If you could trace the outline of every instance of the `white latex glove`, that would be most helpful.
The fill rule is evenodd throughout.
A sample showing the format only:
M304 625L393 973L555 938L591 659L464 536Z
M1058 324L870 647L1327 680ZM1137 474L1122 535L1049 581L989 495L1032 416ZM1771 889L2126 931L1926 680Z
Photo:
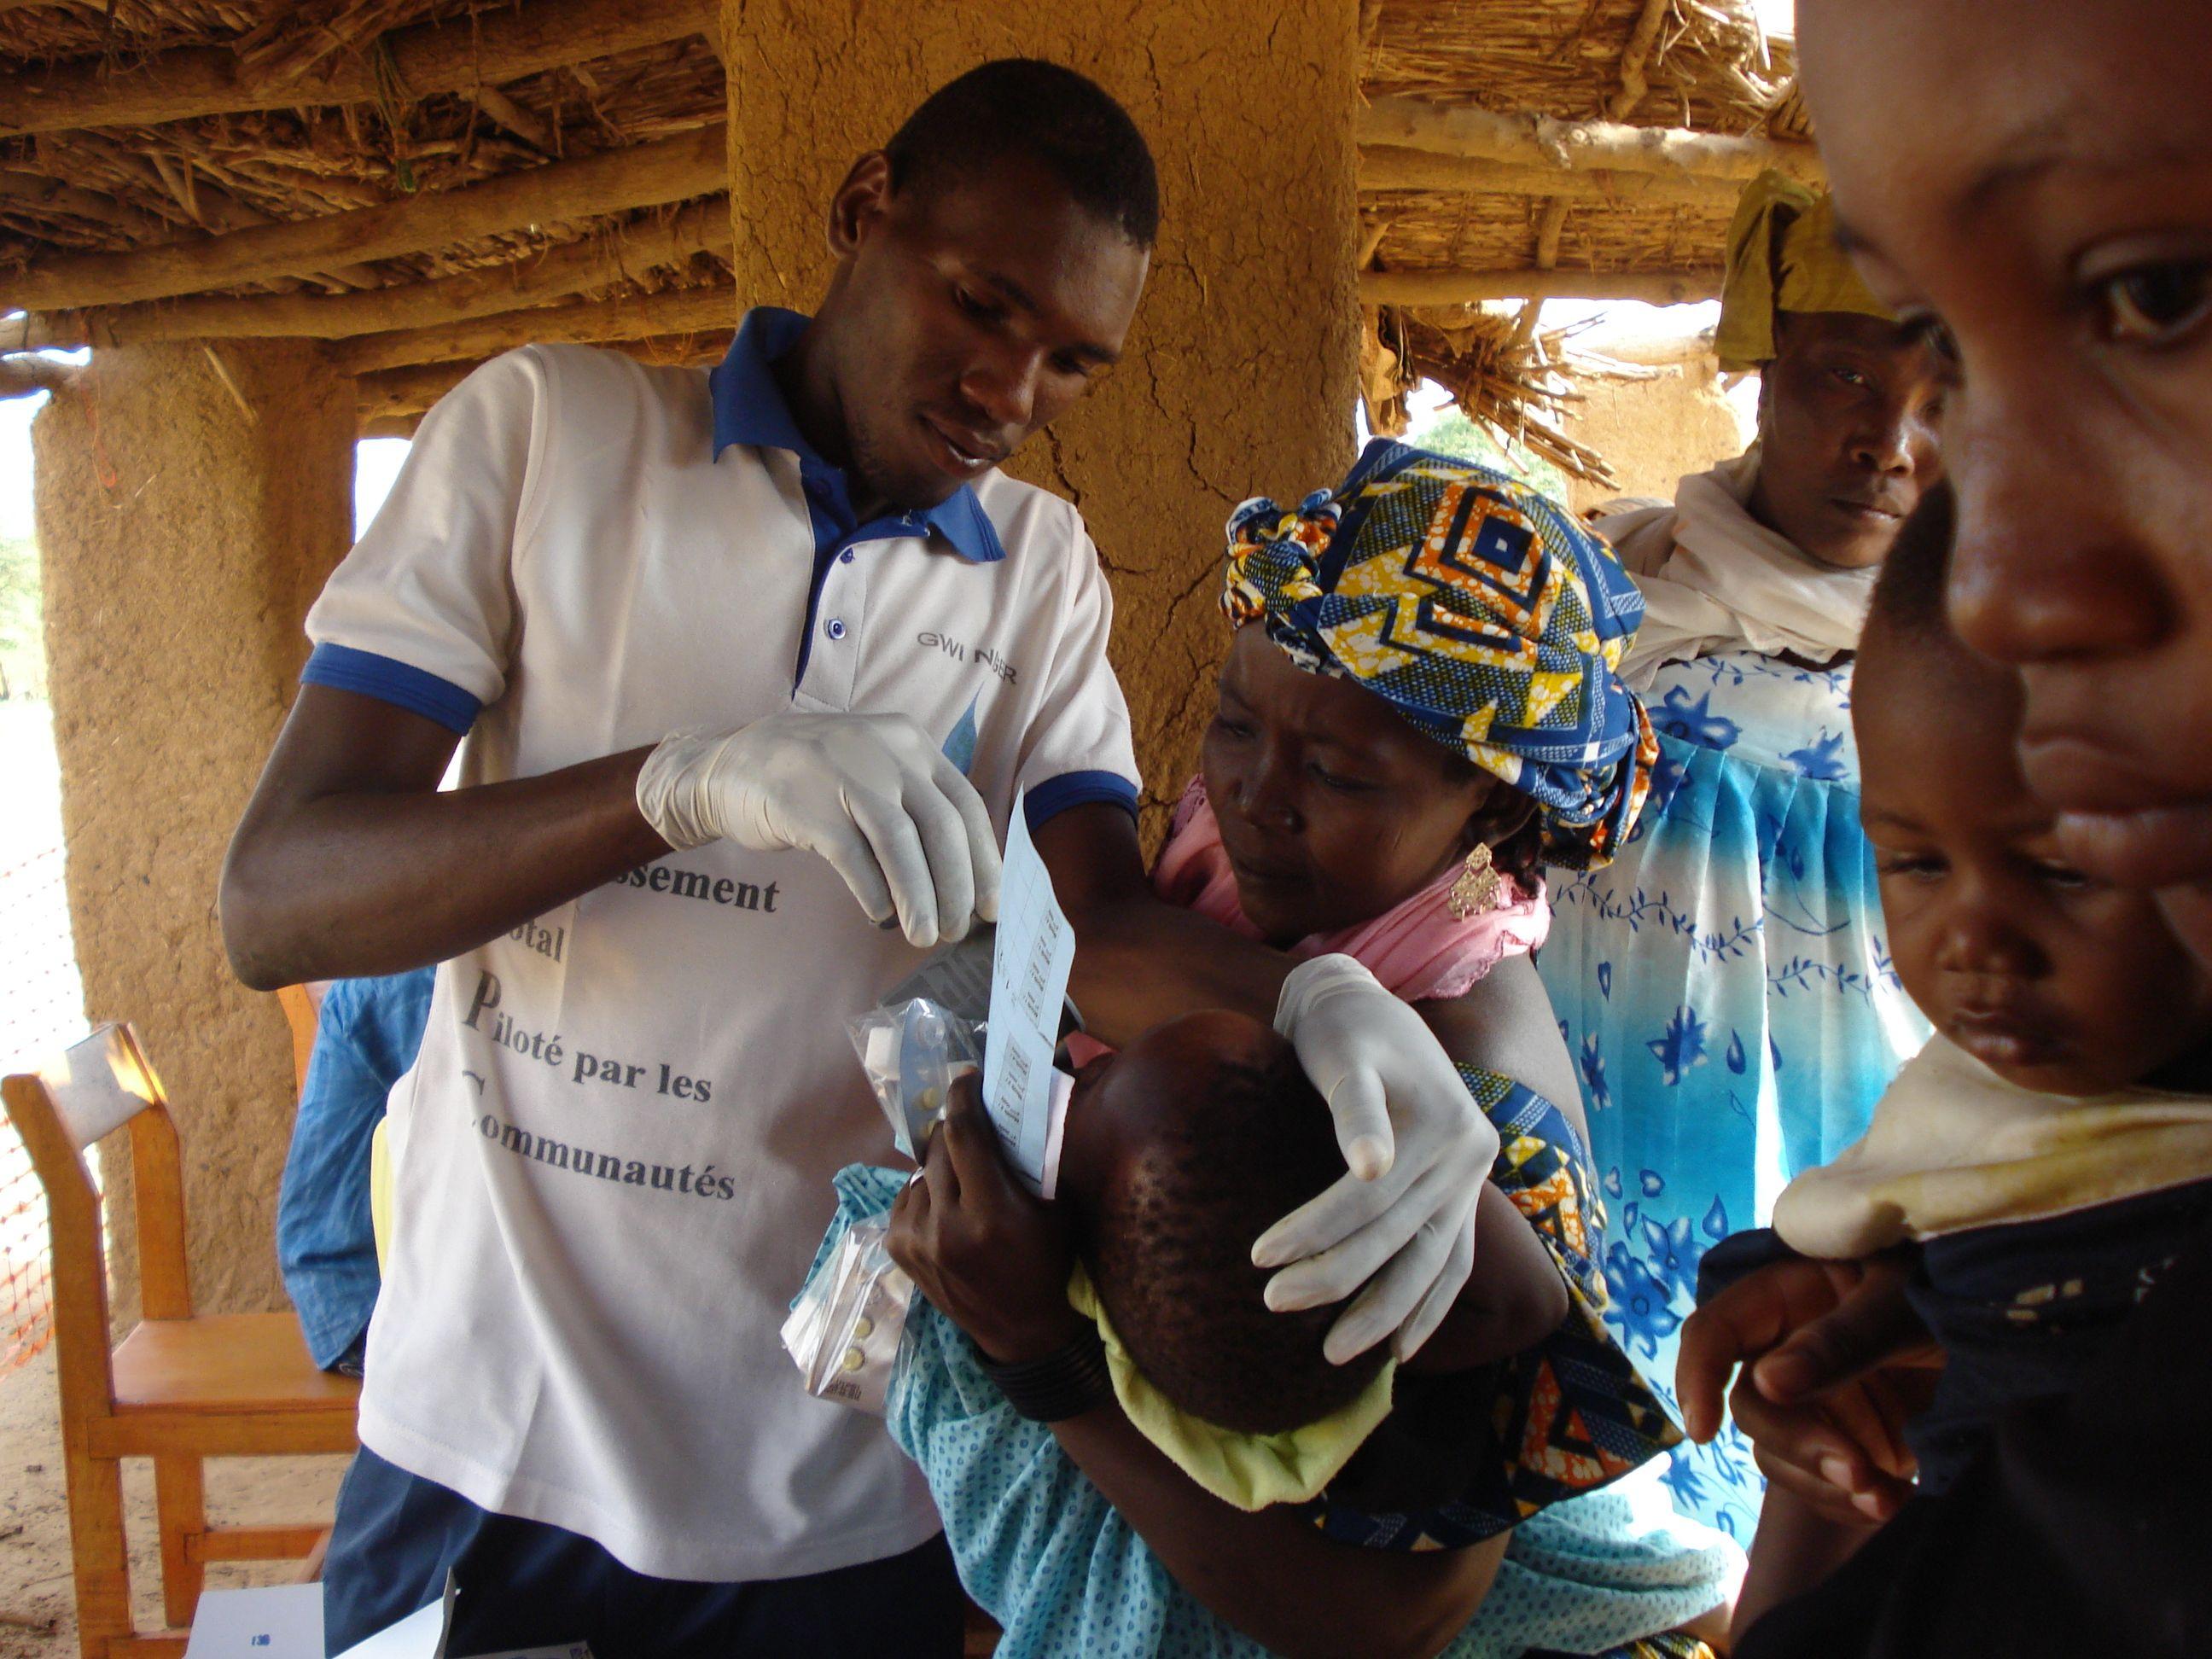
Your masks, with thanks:
M974 917L996 919L1001 860L988 812L975 789L915 721L902 714L784 713L725 733L679 732L665 738L647 759L635 787L638 808L657 832L679 851L721 838L760 852L802 848L820 854L834 866L872 920L883 923L895 915L908 941L925 949L963 938Z
M1360 1292L1331 1328L1324 1352L1340 1364L1388 1335L1399 1358L1410 1358L1435 1331L1472 1272L1476 1204L1498 1150L1499 1139L1431 1031L1412 1006L1389 993L1354 957L1330 954L1298 964L1284 984L1274 1024L1293 1044L1308 1076L1328 1103L1350 1174L1268 1230L1255 1245L1252 1261L1261 1268L1282 1267L1266 1286L1268 1306L1285 1311L1327 1304Z

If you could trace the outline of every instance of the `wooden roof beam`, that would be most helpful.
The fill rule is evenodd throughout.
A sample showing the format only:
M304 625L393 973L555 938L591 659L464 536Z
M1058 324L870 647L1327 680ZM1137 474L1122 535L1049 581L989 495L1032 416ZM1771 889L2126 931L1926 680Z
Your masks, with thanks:
M1729 210L1742 187L1734 181L1692 175L1606 171L1569 171L1386 145L1369 145L1359 149L1358 182L1362 191L1390 190L1451 195L1496 194L1623 206L1674 204Z
M1684 129L1631 125L1608 121L1568 122L1523 113L1503 114L1469 106L1448 106L1413 97L1395 96L1376 99L1357 112L1356 133L1362 145L1389 145L1466 159L1573 173L1607 171L1733 181L1738 186L1770 167L1814 185L1825 183L1825 173L1814 146L1749 135L1724 135Z
M420 415L481 365L484 358L472 357L465 360L411 365L358 376L356 380L357 419L362 426ZM685 335L654 336L593 342L648 362L688 364L718 359L725 347L719 338L711 349L694 349Z
M726 336L734 331L741 312L733 287L709 285L614 301L586 301L487 317L463 324L356 337L333 347L333 359L341 371L359 375L408 365L481 359L526 343L602 343L697 332Z
M325 270L334 265L416 253L526 227L684 200L725 188L727 163L725 128L718 123L678 137L494 177L477 183L375 206L115 253L71 256L39 262L14 275L0 275L0 308L45 312L147 301Z
M361 423L401 415L420 415L482 364L482 360L413 365L356 379L356 416Z
M114 345L173 339L303 337L336 338L463 322L616 285L653 270L682 263L702 251L729 256L733 246L728 198L720 194L693 202L664 221L624 226L612 234L595 234L520 261L435 280L396 284L368 292L328 297L306 295L240 298L192 297L113 308L46 314L34 319L24 337L44 346Z
M34 356L0 356L0 400L62 390L81 373L79 367Z
M392 30L370 52L338 53L297 76L255 72L222 46L185 48L158 53L131 67L88 57L0 77L0 137L84 127L154 124L214 114L374 100L380 95L377 58L386 60L400 93L412 99L507 82L558 67L703 33L719 33L717 9L711 0L542 0L518 9L493 8L477 15Z
M198 181L189 205L170 185L169 179L141 153L89 133L76 133L63 144L43 144L33 165L43 177L68 176L83 155L108 166L170 204L183 223L216 234L273 223L270 216L235 198L216 185L204 179ZM314 274L316 280L353 288L376 287L383 282L380 273L368 266L349 265ZM296 286L295 279L284 279L282 286Z
M40 173L0 170L0 205L21 204L40 211L60 214L134 237L153 240L171 234L167 222L112 197L76 187Z
M1566 298L1601 301L1638 301L1656 305L1686 303L1718 297L1720 270L1683 272L1606 272L1565 269L1458 271L1409 270L1362 273L1358 279L1359 301L1363 306L1444 307L1491 301Z

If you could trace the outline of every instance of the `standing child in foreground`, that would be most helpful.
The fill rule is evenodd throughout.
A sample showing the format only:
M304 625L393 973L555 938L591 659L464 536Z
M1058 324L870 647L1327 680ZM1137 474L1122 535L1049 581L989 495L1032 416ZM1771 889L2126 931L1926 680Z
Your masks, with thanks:
M1795 1180L1776 1206L1775 1232L1796 1253L1831 1261L1861 1259L1917 1242L1922 1249L1907 1294L1946 1358L1931 1398L1904 1431L1911 1449L1867 1448L1899 1474L1917 1466L1919 1492L1938 1495L1959 1475L2007 1406L2072 1388L2212 1210L2212 979L2171 933L2150 895L2087 878L2061 856L2050 811L2027 793L2015 757L2021 702L2016 672L1974 655L1949 630L1943 604L1953 515L1948 492L1931 497L1899 538L1875 597L1862 647L1854 718L1864 771L1863 820L1875 847L1896 969L1937 1033L1882 1097L1868 1134L1832 1163ZM1737 1620L1739 1636L1773 1603L1810 1587L1871 1534L1871 1525L1779 1485L1771 1488Z

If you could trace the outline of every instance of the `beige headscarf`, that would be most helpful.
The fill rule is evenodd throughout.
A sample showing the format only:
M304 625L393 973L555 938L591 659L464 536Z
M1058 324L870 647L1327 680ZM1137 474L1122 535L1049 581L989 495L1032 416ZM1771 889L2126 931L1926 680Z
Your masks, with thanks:
M1774 1226L1785 1243L1805 1255L1833 1258L1862 1256L1911 1238L1921 1240L1971 1229L2048 1218L2212 1177L2212 1099L2131 1086L2092 1098L2036 1094L2004 1079L1939 1035L1903 1069L1880 1101L1867 1133L1829 1164L1801 1174L1782 1192L1773 1212Z
M1771 169L1755 178L1741 195L1726 239L1726 267L1715 345L1722 369L1735 373L1754 368L1775 356L1776 318L1778 312L1846 312L1889 319L1893 314L1873 297L1837 244L1832 200Z

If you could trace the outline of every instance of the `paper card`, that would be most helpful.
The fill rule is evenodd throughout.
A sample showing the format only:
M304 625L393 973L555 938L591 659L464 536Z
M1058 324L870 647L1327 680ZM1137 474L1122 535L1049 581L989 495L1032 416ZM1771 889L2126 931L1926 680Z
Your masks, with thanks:
M319 1583L249 1589L208 1590L200 1596L185 1652L186 1659L324 1659L323 1589Z
M1075 944L1072 929L1056 901L1049 875L1028 833L1024 796L1018 794L1012 810L1004 857L984 1066L984 1103L1011 1164L1032 1192L1043 1190L1053 1094L1052 1062Z
M442 1652L451 1593L450 1583L447 1599L432 1603L345 1650L337 1659L439 1659Z
M447 1656L447 1642L457 1589L449 1571L443 1597L346 1650L338 1659L592 1659L588 1644L580 1641L524 1650L507 1650L464 1656ZM319 1659L320 1585L301 1587L317 1592L319 1640L315 1653Z

